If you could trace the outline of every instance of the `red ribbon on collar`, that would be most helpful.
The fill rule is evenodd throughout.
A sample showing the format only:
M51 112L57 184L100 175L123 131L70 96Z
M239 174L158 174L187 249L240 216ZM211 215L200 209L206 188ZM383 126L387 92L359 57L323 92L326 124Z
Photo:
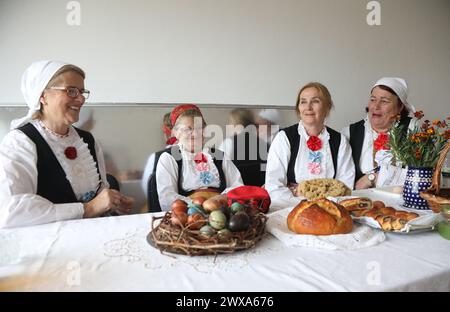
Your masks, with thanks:
M307 145L309 149L313 151L317 151L321 149L322 147L322 143L321 139L317 136L310 136L310 137L307 141Z
M203 163L207 163L207 159L205 155L204 154L200 152L201 153L196 154L194 158L194 162L197 164Z
M389 143L389 135L385 133L379 133L378 136L374 142L374 146L376 151L385 150L389 150L389 148L387 144Z

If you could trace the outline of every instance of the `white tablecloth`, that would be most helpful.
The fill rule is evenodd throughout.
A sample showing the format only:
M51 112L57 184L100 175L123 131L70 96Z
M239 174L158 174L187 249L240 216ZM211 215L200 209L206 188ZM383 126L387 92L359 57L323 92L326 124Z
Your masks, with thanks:
M192 257L176 255L166 256L146 243L146 237L150 227L151 214L69 221L0 231L0 290L41 291L280 291L450 291L450 242L440 237L436 231L411 235L399 234L388 234L386 240L380 244L369 248L345 251L331 251L297 247L288 247L269 234L253 249L231 255ZM358 193L392 203L396 199L370 191Z

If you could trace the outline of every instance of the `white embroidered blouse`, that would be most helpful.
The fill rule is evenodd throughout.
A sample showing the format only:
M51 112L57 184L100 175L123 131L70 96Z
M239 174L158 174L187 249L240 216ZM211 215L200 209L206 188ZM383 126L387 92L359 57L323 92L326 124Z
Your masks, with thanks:
M205 147L202 152L205 157L205 162L200 162L196 163L194 159L199 155L188 152L181 148L182 166L182 172L180 176L182 179L182 188L186 191L190 191L208 188L218 188L220 185L220 178L218 170L213 161L209 148ZM156 175L157 189L161 208L164 212L170 210L171 203L177 199L181 199L189 203L193 201L189 198L183 196L178 193L178 166L174 157L167 153L163 153L160 157L156 169ZM230 159L225 155L221 165L225 176L226 188L222 193L224 194L236 187L243 185L242 179L239 171Z
M403 185L406 175L407 170L400 167L393 166L391 163L392 159L392 154L388 151L383 150L376 153L374 159L373 149L374 151L374 141L379 134L372 128L367 115L364 119L364 139L359 163L362 174L366 174L374 170L376 166L380 166L376 183L376 187L390 186L395 185ZM349 125L341 130L341 133L350 141L350 134ZM414 123L416 119L413 118L409 125L410 129L414 127ZM376 165L374 167L374 160Z
M318 136L322 142L322 148L315 152L311 151L308 147L307 142L310 137L307 133L302 123L298 123L298 132L300 136L299 148L294 167L296 183L306 180L318 178L335 178L346 184L349 188L353 189L355 174L355 170L350 146L346 138L341 135L341 140L338 152L336 174L334 169L329 141L329 133L325 127ZM287 186L287 171L291 153L289 141L284 131L280 131L274 139L270 148L267 161L265 186L271 197L271 209L280 209L297 205L303 198L294 196Z
M82 218L84 212L83 203L76 203L54 204L48 200L36 194L37 190L37 154L35 144L29 137L19 130L12 130L4 138L0 145L0 228L40 224L69 219ZM55 155L72 187L77 199L84 202L90 199L100 186L99 191L110 186L106 181L105 165L102 150L99 144L95 142L95 148L101 179L97 171L96 165L87 145L80 137L74 128L70 126L68 135L64 137L58 137L47 131L38 121L34 120L31 122L48 144ZM67 158L64 153L65 149L70 146L77 148L77 157L72 160Z

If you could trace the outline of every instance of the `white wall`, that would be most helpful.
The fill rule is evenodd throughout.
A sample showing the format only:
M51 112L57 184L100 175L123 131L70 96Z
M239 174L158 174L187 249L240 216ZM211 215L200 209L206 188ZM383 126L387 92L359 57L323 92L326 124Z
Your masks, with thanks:
M410 102L423 109L431 118L449 114L450 90L450 0L381 0L381 26L368 26L366 22L368 0L137 0L81 0L81 26L69 26L66 22L68 1L54 0L0 0L0 105L24 102L20 93L20 75L32 61L45 58L65 60L81 66L88 74L86 85L92 92L91 102L130 102L163 103L185 102L243 104L293 105L299 86L311 80L321 81L329 87L336 105L330 121L331 125L339 128L361 117L372 83L382 75L396 75L404 77L410 84Z

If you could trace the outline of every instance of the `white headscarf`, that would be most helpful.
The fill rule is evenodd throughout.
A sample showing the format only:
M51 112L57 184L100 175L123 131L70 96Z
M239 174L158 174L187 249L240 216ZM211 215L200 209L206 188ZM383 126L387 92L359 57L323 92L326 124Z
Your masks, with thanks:
M281 125L282 123L282 117L280 113L277 109L262 109L259 113L258 115L259 117L268 121L275 125Z
M414 106L408 103L407 99L408 93L408 89L406 81L404 79L395 77L384 77L380 79L373 85L372 90L377 86L383 85L388 87L392 89L396 94L409 111L410 113L414 113L416 111Z
M40 110L40 98L45 88L54 75L59 69L68 64L66 63L47 60L39 61L33 63L27 68L22 76L21 88L24 98L29 109L27 115L18 119L14 119L11 123L10 128L15 129L25 124L30 121L34 113Z

